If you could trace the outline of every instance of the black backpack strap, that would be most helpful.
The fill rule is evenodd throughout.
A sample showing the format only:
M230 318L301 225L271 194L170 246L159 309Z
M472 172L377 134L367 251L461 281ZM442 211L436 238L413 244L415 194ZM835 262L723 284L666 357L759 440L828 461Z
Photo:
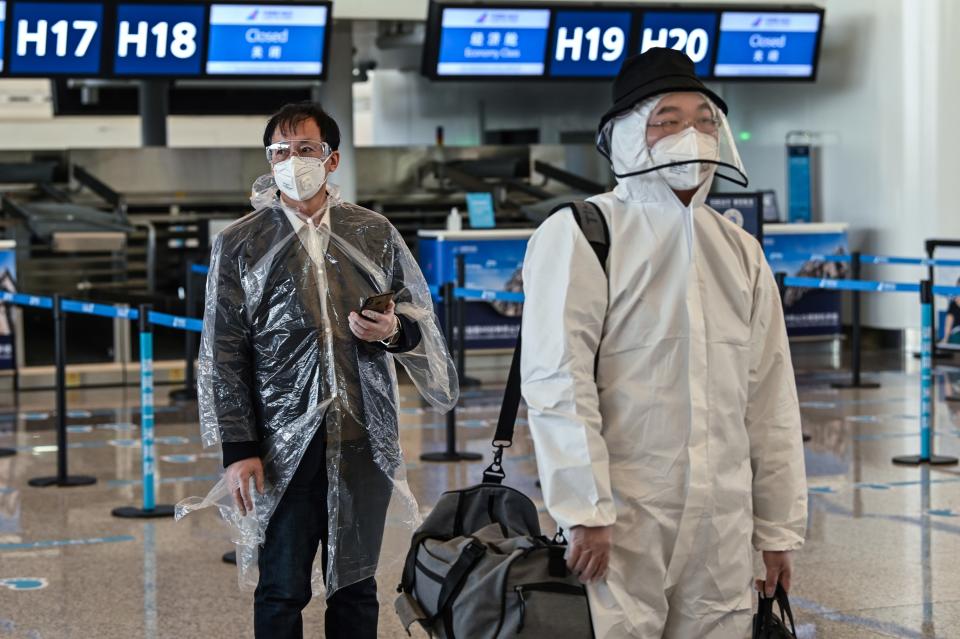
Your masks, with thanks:
M505 476L502 466L503 449L511 447L521 396L520 364L521 360L521 338L518 334L493 443L495 449L493 462L484 472L483 479L485 483L501 484ZM610 246L610 237L608 225L599 207L589 201L576 201L556 207L550 215L562 210L571 209L575 219L594 251L605 273Z

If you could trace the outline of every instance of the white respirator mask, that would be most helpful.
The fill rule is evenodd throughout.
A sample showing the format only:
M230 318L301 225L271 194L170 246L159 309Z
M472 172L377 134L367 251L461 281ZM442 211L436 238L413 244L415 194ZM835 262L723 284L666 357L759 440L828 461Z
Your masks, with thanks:
M698 131L694 127L689 127L682 132L667 136L658 141L650 151L654 165L668 165L658 170L659 175L675 190L689 190L696 189L713 176L717 166L708 161L719 161L719 146L716 136Z
M292 156L288 159L274 165L273 170L274 178L278 188L285 195L293 200L302 202L308 200L318 193L327 180L328 174L324 159L309 157Z

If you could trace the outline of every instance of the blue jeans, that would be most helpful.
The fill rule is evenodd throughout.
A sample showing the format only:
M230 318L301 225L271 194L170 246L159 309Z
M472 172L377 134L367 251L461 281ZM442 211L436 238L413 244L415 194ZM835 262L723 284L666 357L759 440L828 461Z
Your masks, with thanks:
M260 578L255 595L254 615L255 635L258 639L298 639L303 637L302 612L312 597L311 580L314 560L319 545L325 571L327 560L327 482L322 428L319 435L309 446L296 473L271 519L259 555ZM330 639L376 639L379 609L376 581L371 578L340 589L328 599L325 615L325 638Z

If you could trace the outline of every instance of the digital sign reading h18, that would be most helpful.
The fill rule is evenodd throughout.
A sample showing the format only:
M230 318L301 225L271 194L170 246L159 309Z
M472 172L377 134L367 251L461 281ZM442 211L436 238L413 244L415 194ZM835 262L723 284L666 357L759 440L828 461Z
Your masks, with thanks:
M119 4L117 11L117 26L115 39L114 70L117 75L141 76L146 75L195 76L200 74L203 44L205 7L201 5L171 4L131 4Z

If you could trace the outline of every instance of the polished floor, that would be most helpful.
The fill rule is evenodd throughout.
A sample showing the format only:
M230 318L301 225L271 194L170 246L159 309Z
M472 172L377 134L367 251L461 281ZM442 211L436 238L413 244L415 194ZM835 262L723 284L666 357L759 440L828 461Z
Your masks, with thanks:
M252 637L251 596L238 590L235 568L220 562L223 552L230 549L226 533L213 512L196 513L181 522L113 519L111 509L140 502L140 456L136 389L71 391L69 395L69 472L97 477L97 485L77 488L32 488L27 479L55 473L56 454L52 393L33 392L0 399L0 447L16 447L18 455L0 459L0 638ZM918 452L919 377L914 359L885 353L867 361L880 390L833 390L829 384L844 377L823 356L796 356L804 429L813 438L806 446L811 503L807 545L797 557L793 600L802 638L960 637L960 468L898 467L890 462L894 455ZM218 477L217 452L204 451L199 442L194 406L166 405L157 410L159 501L169 503L206 492ZM423 407L406 387L401 431L411 485L425 512L444 490L479 482L483 464L442 465L418 462L419 453L443 448L443 416ZM465 393L458 433L463 449L486 453L500 398L494 387ZM960 454L960 404L941 401L949 393L960 395L960 369L938 368L936 419L938 453ZM536 498L535 467L529 437L523 427L506 463L510 483ZM406 637L392 613L395 572L382 580L381 637ZM314 601L305 612L307 637L322 637L322 602ZM157 398L166 404L163 388Z

